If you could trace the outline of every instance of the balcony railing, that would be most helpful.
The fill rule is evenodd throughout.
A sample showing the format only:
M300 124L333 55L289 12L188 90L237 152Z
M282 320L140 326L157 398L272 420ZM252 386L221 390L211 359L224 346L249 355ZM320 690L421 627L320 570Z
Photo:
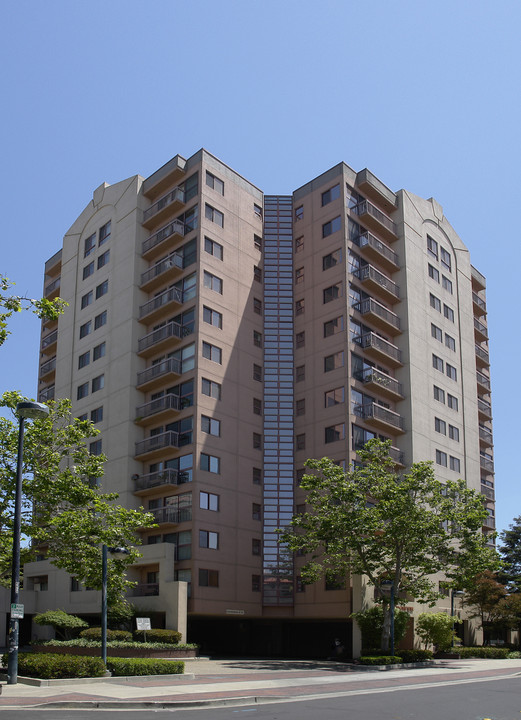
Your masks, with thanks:
M136 418L144 418L170 409L173 410L179 411L180 407L180 399L178 395L168 394L156 399L136 408Z
M184 192L180 187L176 187L171 191L161 198L144 212L143 217L143 222L147 221L161 210L169 205L176 202L179 203L184 203L185 196Z
M185 224L179 220L175 220L163 228L162 228L145 240L142 245L142 254L144 255L172 235L177 235L184 237L186 231Z
M391 447L389 450L389 454L392 459L398 464L403 466L404 464L404 452L395 447Z
M131 596L135 597L148 596L159 596L159 583L141 583L131 588Z
M160 294L141 306L139 309L139 315L140 319L161 308L173 302L179 304L183 304L183 294L180 289L173 287Z
M487 326L476 318L474 318L474 327L478 332L479 334L485 338L488 338L488 331Z
M144 440L135 443L135 455L138 456L146 454L169 447L178 447L178 433L171 431L167 431L162 433L152 436Z
M363 315L372 314L377 316L386 323L398 330L400 330L400 320L398 316L383 305L372 298L367 298L362 301L354 305L353 308Z
M479 426L479 437L486 442L488 442L491 446L493 443L493 435L491 431L487 428L485 428L481 426Z
M357 269L354 273L360 280L362 282L367 281L371 281L398 300L399 296L399 287L389 278L371 265L367 265Z
M488 364L489 362L489 353L480 346L476 344L475 347L476 356L484 362Z
M180 339L184 336L182 327L179 323L171 322L155 330L138 340L138 352L142 352L151 347L169 338L176 338Z
M149 511L154 515L156 523L170 523L177 524L182 522L191 521L192 517L192 509L190 508L179 509L174 507L168 507L168 506Z
M404 428L403 419L399 414L373 402L362 405L355 406L354 413L359 417L366 420L371 419L379 421L403 431Z
M359 247L363 249L367 247L373 250L395 267L399 267L399 259L396 253L384 243L369 232L367 231L360 234L358 239Z
M38 396L39 402L43 402L44 403L54 399L55 395L55 386L53 385L41 391Z
M482 455L480 455L480 467L487 471L487 472L494 473L494 461Z
M56 357L54 357L40 366L40 375L41 377L46 375L55 370L56 366Z
M492 416L491 404L486 401L481 399L482 398L478 398L478 410L489 417L493 417Z
M134 488L135 492L150 489L167 485L178 485L184 482L187 474L174 468L165 468L167 469L146 474L139 477L135 482Z
M167 375L171 374L180 375L181 373L181 361L176 358L168 358L138 373L137 378L137 385L141 386Z
M476 374L477 376L477 382L482 386L488 389L489 390L491 389L490 378L479 371L478 370Z
M403 397L402 386L397 380L375 368L371 367L367 367L364 370L354 373L354 377L365 384L371 383L377 385L382 388L382 391L387 391Z
M60 276L59 277L45 287L44 293L46 297L47 296L51 294L60 288L61 280Z
M482 485L481 486L481 494L485 496L486 498L490 500L494 500L495 496L494 491L492 488Z
M399 348L391 343L376 335L376 333L371 332L363 335L354 337L353 341L363 348L366 349L373 349L386 356L397 363L401 365L401 352Z
M368 215L387 230L395 236L397 236L397 229L395 223L372 203L366 199L356 205L352 208L353 212L360 216Z
M488 516L483 522L483 527L490 529L495 529L496 526L495 522L495 518Z
M45 349L56 342L57 340L58 331L56 330L46 336L42 339L41 348L43 350Z
M486 303L477 293L473 292L472 295L473 300L474 304L480 308L483 312L486 312Z
M173 268L183 269L183 257L174 251L166 258L162 261L154 265L141 275L141 279L140 286L144 286L162 274Z

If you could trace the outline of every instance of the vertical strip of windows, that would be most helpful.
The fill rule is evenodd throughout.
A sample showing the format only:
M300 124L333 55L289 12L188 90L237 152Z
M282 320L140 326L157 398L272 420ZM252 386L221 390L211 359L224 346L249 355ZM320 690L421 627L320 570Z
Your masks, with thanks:
M294 431L293 408L294 397L293 378L293 265L292 196L265 196L264 213L264 356L264 474L263 553L263 604L271 606L286 606L294 604L294 587L293 556L286 546L278 542L276 529L288 526L292 516L294 500L294 476L293 445Z

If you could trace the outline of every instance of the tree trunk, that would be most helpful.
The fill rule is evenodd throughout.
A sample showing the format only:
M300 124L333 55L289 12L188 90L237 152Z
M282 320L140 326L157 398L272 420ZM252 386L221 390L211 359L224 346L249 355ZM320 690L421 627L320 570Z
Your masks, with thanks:
M381 650L385 652L389 652L390 640L390 630L391 622L390 605L386 600L383 604L383 608L384 618L382 630L381 641Z

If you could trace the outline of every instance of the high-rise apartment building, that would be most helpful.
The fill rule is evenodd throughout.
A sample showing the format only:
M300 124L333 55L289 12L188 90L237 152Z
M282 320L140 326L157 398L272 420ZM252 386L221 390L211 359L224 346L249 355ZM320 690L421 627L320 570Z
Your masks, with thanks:
M123 505L151 510L159 526L142 530L143 556L131 575L137 582L131 601L158 621L173 626L183 598L180 581L188 583L188 637L211 648L264 653L328 652L331 639L339 634L349 641L349 612L359 604L357 585L326 581L305 587L299 580L299 562L278 545L276 532L305 500L297 485L306 458L327 456L347 465L357 459L357 450L371 437L391 438L396 465L402 469L419 460L432 460L439 479L463 479L486 498L490 514L483 531L494 529L494 475L485 279L470 263L469 252L443 215L441 205L403 190L393 192L367 169L356 172L342 162L287 196L267 195L203 149L188 159L176 156L146 180L137 175L111 186L103 184L64 237L63 248L45 264L45 296L61 295L70 304L64 316L42 328L39 400L70 396L76 415L91 419L101 431L90 451L107 454L104 488L118 492ZM41 590L33 609L55 605L77 613L97 612L98 597L43 561L26 568L26 587Z

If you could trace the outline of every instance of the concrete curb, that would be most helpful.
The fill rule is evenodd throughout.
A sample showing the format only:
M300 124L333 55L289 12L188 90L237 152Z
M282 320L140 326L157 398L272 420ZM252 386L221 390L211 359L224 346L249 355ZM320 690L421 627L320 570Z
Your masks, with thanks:
M57 687L62 686L107 683L136 682L136 680L147 681L167 680L177 682L188 680L194 680L196 676L192 673L184 674L139 675L129 676L112 676L93 678L73 678L51 679L42 679L20 676L18 676L18 684L21 684L38 687ZM0 680L6 680L8 677L4 674L0 674Z
M25 709L109 709L136 709L187 709L201 707L217 707L234 706L254 703L259 704L284 701L289 698L285 696L243 696L241 697L208 699L200 700L166 701L115 701L111 700L103 701L53 701L46 703L9 706L2 706L3 710L10 708Z

